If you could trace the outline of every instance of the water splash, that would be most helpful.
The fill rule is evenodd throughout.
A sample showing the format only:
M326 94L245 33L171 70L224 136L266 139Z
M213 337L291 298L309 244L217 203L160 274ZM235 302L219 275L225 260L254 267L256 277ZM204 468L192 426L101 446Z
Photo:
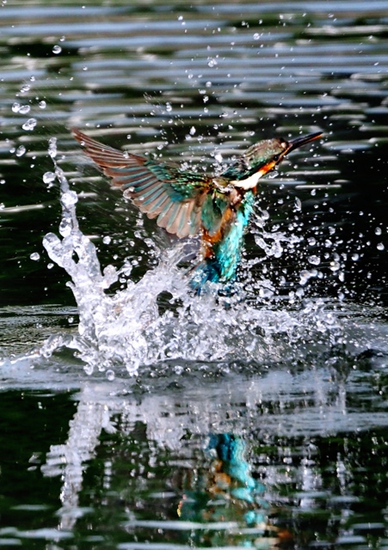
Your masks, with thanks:
M72 279L68 284L74 294L79 314L78 334L54 335L45 342L41 349L41 356L49 357L62 346L71 349L85 364L86 373L103 372L111 380L120 368L131 375L137 374L140 367L169 363L176 373L187 362L203 363L203 368L214 369L214 364L223 371L230 369L232 365L244 365L250 368L273 362L295 360L299 354L298 345L302 343L302 352L306 357L306 345L311 353L337 344L341 339L335 312L326 309L324 300L308 301L293 309L273 300L270 306L259 299L267 296L264 290L251 303L242 287L233 297L219 297L216 286L203 296L194 296L190 290L185 271L176 266L185 254L182 243L162 253L157 267L148 271L139 282L130 279L131 265L127 261L119 270L110 264L102 270L94 244L80 230L76 214L77 194L71 190L63 172L55 163L56 141L52 139L48 148L55 166L55 176L60 183L62 214L59 230L60 236L50 232L44 237L43 244L51 260L64 269ZM258 243L268 256L277 256L282 253L282 246L287 236L270 234L271 241L257 236ZM111 287L124 276L127 282L125 290L112 291ZM160 295L166 296L164 308L160 307Z

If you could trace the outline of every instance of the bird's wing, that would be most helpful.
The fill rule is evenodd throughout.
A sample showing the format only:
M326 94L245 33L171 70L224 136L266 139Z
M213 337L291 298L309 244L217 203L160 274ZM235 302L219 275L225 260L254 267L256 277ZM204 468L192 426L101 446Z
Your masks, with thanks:
M129 197L138 208L150 218L157 218L157 224L166 229L170 233L182 238L196 235L202 227L201 211L208 195L214 187L213 178L202 175L181 171L178 165L163 163L141 156L122 152L98 142L74 128L73 135L85 149L85 151L107 176L112 178L112 185L122 189L125 196Z

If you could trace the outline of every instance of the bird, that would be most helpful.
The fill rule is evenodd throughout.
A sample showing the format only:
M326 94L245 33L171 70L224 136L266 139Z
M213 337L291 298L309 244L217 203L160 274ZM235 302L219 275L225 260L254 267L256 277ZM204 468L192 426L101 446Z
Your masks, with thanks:
M181 239L199 236L200 242L198 260L192 271L191 287L199 291L208 282L230 284L236 280L246 231L252 214L259 185L260 179L273 169L292 151L322 137L322 131L296 137L289 141L280 137L264 139L252 145L242 154L233 160L224 172L218 175L186 169L177 164L118 150L94 140L75 127L71 132L85 152L111 181L111 185L122 190L124 197L129 199L150 219L156 218L157 225Z

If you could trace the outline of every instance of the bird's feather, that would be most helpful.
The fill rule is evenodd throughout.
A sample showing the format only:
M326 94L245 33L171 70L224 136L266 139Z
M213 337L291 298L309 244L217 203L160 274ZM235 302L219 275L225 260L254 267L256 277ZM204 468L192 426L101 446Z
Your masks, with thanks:
M209 192L215 196L219 195L215 189L213 178L205 175L182 171L177 164L160 162L142 156L122 152L111 147L101 144L74 128L73 134L85 149L85 151L107 176L112 179L112 185L121 189L126 197L130 198L137 207L150 218L157 218L158 225L181 238L197 235L202 228L203 221L201 216L202 206ZM216 208L212 218L220 223L222 216L222 211ZM220 201L219 196L215 203Z

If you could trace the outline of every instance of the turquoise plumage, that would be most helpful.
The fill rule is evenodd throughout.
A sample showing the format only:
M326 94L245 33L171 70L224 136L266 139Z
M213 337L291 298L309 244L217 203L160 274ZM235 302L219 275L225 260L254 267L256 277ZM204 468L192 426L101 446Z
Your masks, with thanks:
M157 224L168 232L182 238L201 235L200 262L194 273L192 286L199 289L208 281L226 283L235 279L245 232L253 209L256 191L261 177L271 170L291 151L320 137L322 133L318 132L289 141L279 138L264 140L252 146L242 155L221 175L209 175L183 170L177 164L160 162L141 156L123 152L102 144L74 129L73 134L85 149L85 151L108 177L112 178L112 185L121 189L126 197L130 199L140 210L150 218L156 218Z

